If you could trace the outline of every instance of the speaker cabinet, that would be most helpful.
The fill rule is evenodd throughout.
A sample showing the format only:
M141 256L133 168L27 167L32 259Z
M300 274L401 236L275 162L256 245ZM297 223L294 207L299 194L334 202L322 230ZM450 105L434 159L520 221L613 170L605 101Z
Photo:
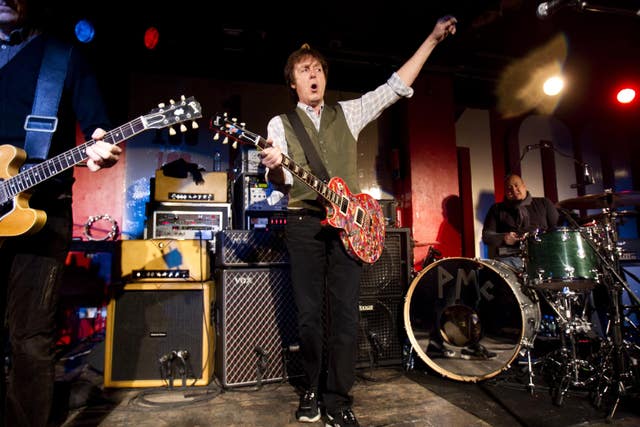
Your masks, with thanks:
M209 384L213 370L213 355L214 343L210 309L214 299L213 281L205 282L180 282L176 283L164 282L127 284L117 295L113 295L108 306L104 382L105 387L150 387L167 385L168 373L163 373L162 369L166 370L167 364L160 363L160 359L175 352L187 350L189 356L186 364L174 359L170 364L174 369L173 377L180 385L181 375L177 374L181 364L193 372L185 372L186 384L203 386Z
M404 297L391 297L371 298L360 298L359 305L360 314L358 338L358 349L356 363L357 367L394 365L401 363L402 355L402 345L404 334L402 311Z
M288 350L297 343L297 321L288 268L278 267L269 268L239 269L220 269L215 271L216 283L215 325L216 337L216 375L224 386L231 387L278 381L299 375L301 371L298 353Z
M381 256L374 264L364 264L360 285L360 293L361 297L396 296L404 295L409 287L411 276L411 270L413 262L412 253L410 246L410 229L406 228L387 228L384 246Z

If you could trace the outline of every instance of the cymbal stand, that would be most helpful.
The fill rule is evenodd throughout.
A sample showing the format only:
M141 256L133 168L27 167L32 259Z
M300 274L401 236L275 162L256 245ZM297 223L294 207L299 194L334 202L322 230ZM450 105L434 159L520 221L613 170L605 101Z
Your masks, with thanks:
M585 387L590 380L581 380L581 374L587 373L591 374L595 368L588 360L579 359L576 336L591 331L591 324L586 318L588 298L583 294L575 292L566 287L562 290L555 291L552 298L548 294L553 291L544 289L541 290L542 297L546 300L550 307L556 314L558 321L558 336L560 340L560 348L546 357L545 366L551 370L553 384L558 384L552 388L552 394L555 405L561 406L570 387ZM579 315L574 315L574 308L582 304Z
M597 384L594 399L596 406L600 407L605 397L611 395L613 401L606 419L612 420L621 398L633 384L639 380L634 377L628 348L629 344L624 339L622 315L622 290L625 289L636 304L640 305L640 299L632 290L620 274L618 258L614 252L618 242L611 242L612 246L607 248L607 256L600 251L592 240L582 231L577 223L565 209L559 208L564 213L566 218L577 229L599 258L604 269L603 276L603 284L607 286L610 304L610 319L607 326L606 339L603 343L599 356L601 360L601 365L594 378Z

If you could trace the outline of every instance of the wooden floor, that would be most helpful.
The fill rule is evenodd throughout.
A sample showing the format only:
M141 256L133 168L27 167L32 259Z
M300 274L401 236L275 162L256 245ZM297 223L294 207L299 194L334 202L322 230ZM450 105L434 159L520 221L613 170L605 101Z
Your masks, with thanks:
M569 393L561 407L553 404L548 388L541 384L536 384L532 391L525 386L526 380L516 366L495 377L474 383L455 381L430 370L426 365L418 363L408 372L398 366L359 369L358 380L353 390L355 401L353 408L362 426L539 426L549 427L572 426L606 426L607 411L595 409L588 396L578 390ZM74 378L68 377L66 382L70 405L76 408L58 416L64 427L95 426L175 426L179 427L214 426L301 426L293 416L298 400L295 388L287 383L267 384L260 387L239 387L223 390L213 382L209 386L169 390L165 388L137 389L102 389L100 374L90 366L78 366ZM630 395L624 397L613 415L613 424L621 426L640 426L640 402ZM323 425L320 421L310 425Z

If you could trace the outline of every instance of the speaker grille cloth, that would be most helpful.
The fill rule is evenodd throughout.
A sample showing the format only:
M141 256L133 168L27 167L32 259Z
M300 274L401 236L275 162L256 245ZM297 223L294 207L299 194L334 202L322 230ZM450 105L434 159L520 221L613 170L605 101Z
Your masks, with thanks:
M190 354L191 367L195 378L201 378L203 365L202 345L203 335L203 290L174 290L155 291L151 290L128 290L118 297L115 308L112 357L112 381L146 380L161 380L159 360L161 356L175 350L187 350Z
M384 249L379 259L373 264L364 264L360 285L360 292L361 296L398 295L402 295L408 286L407 257L406 247L407 243L407 234L399 231L389 229L386 233Z
M403 331L401 314L404 299L400 297L390 298L369 298L361 299L359 303L360 311L357 363L359 367L370 365L387 365L400 363L402 354L401 331Z
M221 305L217 309L216 333L218 338L216 372L222 383L227 386L255 384L259 381L274 381L299 374L301 370L297 353L282 352L290 346L297 343L297 333L296 314L290 282L288 268L272 268L270 269L259 269L217 270L222 279L215 281L223 287L216 292L217 302ZM267 364L260 370L260 364Z

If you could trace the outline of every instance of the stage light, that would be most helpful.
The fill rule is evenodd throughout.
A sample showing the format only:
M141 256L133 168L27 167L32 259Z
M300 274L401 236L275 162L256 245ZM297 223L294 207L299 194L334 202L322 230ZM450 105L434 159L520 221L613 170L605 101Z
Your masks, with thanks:
M636 96L636 91L632 88L623 88L617 92L616 98L619 103L622 104L628 104L632 102L635 98Z
M151 50L155 49L158 43L159 39L159 32L157 28L153 27L149 27L145 32L144 37L144 41L145 47L149 50Z
M546 95L550 96L554 96L559 94L562 90L564 86L564 82L562 78L557 76L553 76L546 80L543 85L543 90Z
M76 23L75 28L75 33L77 40L83 43L88 43L92 41L95 35L95 30L93 25L89 20L82 19Z

